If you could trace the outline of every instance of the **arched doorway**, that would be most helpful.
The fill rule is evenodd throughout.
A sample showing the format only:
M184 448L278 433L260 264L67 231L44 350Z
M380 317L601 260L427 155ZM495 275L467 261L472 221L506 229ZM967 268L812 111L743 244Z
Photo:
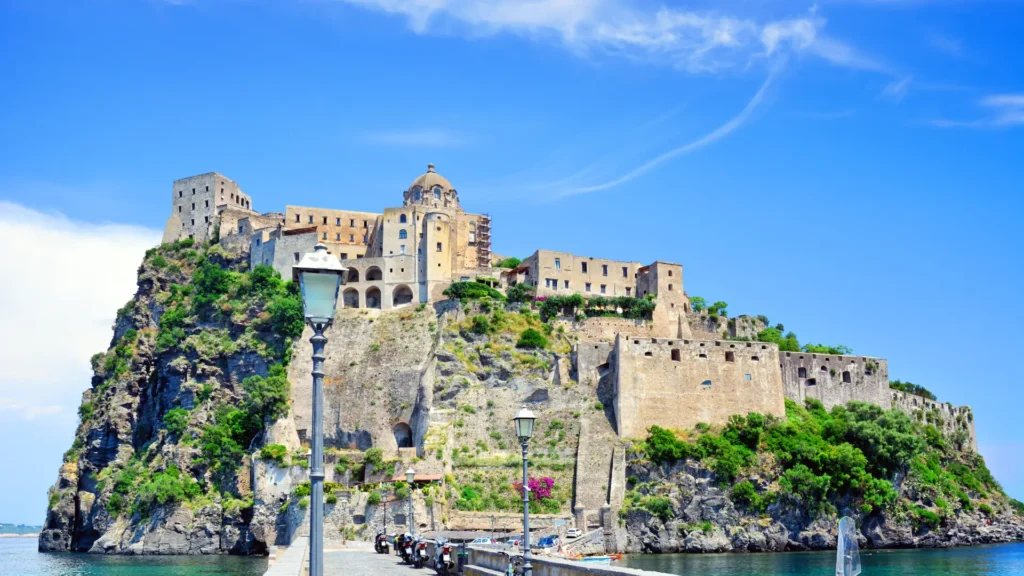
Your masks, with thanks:
M365 306L367 308L381 309L381 293L379 288L375 287L371 287L366 291Z
M366 280L369 281L382 280L382 272L380 268L375 266L369 267L366 272Z
M343 308L359 308L359 293L357 289L353 288L346 288L343 293Z
M411 303L413 300L413 294L411 289L406 285L402 284L397 286L393 291L393 305L395 307Z
M352 283L359 282L359 271L355 268L349 268L347 276L347 282Z
M397 444L399 448L409 448L413 447L412 431L409 425L403 422L400 422L393 427L393 432Z

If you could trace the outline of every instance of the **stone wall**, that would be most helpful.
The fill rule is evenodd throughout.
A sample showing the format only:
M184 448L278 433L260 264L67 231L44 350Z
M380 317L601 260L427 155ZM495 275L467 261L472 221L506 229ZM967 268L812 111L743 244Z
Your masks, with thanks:
M607 341L580 340L573 352L573 359L576 369L578 382L596 389L601 379L611 372L614 359L614 343Z
M949 403L943 403L920 396L896 390L889 389L892 407L899 409L919 421L935 424L938 428L948 435L952 435L961 430L967 433L969 446L977 452L977 442L972 409L968 406L955 407Z
M601 566L548 556L535 555L531 558L532 572L533 576L671 576L665 573L626 568L613 565ZM470 546L469 551L469 563L464 572L467 576L501 576L506 573L508 558L502 551L492 550L477 546Z
M729 415L755 412L784 416L783 384L779 370L779 353L775 344L725 341L698 341L678 339L642 339L619 336L615 344L615 416L619 435L623 437L641 437L648 427L655 424L666 428L689 429L701 422L716 425L726 424Z
M292 267L299 262L304 255L312 252L318 241L316 233L311 231L304 233L289 233L288 231L276 230L267 235L260 230L253 234L250 246L250 270L259 265L266 265L271 266L280 273L284 280L292 280Z
M807 398L814 398L822 402L827 409L856 400L872 403L889 410L891 403L887 363L885 359L866 357L820 354L804 352L781 352L780 365L786 398L803 405Z

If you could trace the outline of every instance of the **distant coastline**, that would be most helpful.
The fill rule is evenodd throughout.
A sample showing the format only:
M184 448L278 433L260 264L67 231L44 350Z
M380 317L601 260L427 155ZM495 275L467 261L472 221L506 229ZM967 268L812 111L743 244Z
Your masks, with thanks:
M22 534L0 533L0 538L38 538L39 534L37 533Z

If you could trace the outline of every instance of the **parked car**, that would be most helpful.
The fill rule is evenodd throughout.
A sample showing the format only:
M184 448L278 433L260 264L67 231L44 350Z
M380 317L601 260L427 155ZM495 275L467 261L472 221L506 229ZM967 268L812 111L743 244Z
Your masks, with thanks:
M508 547L512 548L516 548L521 547L522 543L522 539L518 538L511 538L513 539L509 539L506 543Z
M480 537L475 539L469 543L470 545L481 544L495 544L498 542L494 539L485 537Z
M576 528L569 528L566 533L566 538L577 538L582 536L582 531Z

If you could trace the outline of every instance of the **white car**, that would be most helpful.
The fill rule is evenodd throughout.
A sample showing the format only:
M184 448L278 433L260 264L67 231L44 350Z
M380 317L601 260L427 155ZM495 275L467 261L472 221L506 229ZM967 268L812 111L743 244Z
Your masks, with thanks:
M471 545L476 544L495 544L497 541L491 538L481 537L475 539L470 543Z
M582 531L576 528L569 528L566 533L566 538L577 538L582 536Z

